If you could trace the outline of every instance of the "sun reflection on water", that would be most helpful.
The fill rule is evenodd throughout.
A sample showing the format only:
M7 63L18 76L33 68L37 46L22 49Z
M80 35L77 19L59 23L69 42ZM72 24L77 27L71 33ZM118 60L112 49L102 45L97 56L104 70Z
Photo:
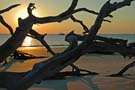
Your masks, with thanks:
M24 46L28 47L32 45L32 38L30 37L26 37L23 42L22 45L23 46Z

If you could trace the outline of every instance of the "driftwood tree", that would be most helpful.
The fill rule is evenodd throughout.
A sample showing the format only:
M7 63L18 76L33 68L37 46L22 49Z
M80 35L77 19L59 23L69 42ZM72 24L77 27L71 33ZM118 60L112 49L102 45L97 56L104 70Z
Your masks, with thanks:
M135 61L133 61L133 62L127 65L118 72L118 73L110 75L110 76L115 77L119 76L123 76L124 73L130 68L131 68L135 66Z
M87 35L81 44L78 45L77 42L77 37L70 35L66 37L66 42L67 40L70 44L69 48L68 48L63 52L59 54L57 54L45 61L35 64L32 70L27 72L20 73L12 72L0 72L0 76L1 80L0 83L0 87L5 88L8 90L27 90L33 84L44 79L47 79L56 75L56 74L67 66L70 65L79 59L83 53L83 50L92 45L94 38L95 40L96 35L99 30L101 26L103 21L109 21L105 19L108 16L113 17L109 14L112 12L125 6L130 6L132 1L135 1L133 0L125 0L121 2L117 3L118 2L112 3L110 3L110 0L104 4L99 13L96 13L92 11L90 12L98 15L95 21L95 22L90 29L85 28L85 32L89 33ZM86 11L88 10L83 8L81 9L75 9L75 8L77 4L78 0L73 0L73 1L69 9L61 14L57 16L53 16L41 18L37 17L32 14L32 12L35 7L33 3L30 3L27 10L29 15L27 18L23 19L20 18L18 19L19 27L17 27L15 32L0 48L0 61L2 61L7 58L10 54L15 52L16 49L20 46L24 39L32 29L33 24L38 24L36 23L42 24L54 22L60 22L71 17L74 21L76 21L74 17L73 18L73 14L79 11ZM31 34L39 40L42 41L42 36L39 35L39 38L36 37L38 37L37 35L39 34L35 34L35 31L31 32ZM15 42L14 44L9 42ZM13 47L14 48L9 48L9 47Z

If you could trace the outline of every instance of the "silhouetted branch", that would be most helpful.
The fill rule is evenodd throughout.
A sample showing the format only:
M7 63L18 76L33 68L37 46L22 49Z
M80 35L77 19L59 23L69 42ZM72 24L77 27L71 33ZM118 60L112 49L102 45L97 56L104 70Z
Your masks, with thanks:
M46 35L47 34L42 35L35 31L31 29L29 33L33 36L31 37L33 37L41 42L42 45L46 47L49 52L53 55L55 55L55 53L50 47L44 39L44 38Z
M77 12L83 11L97 15L100 13L98 12L96 12L92 10L90 10L86 8L81 8L74 10L73 14L74 13L78 13ZM107 15L111 18L113 18L113 16L111 15Z
M8 86L8 90L25 90L27 89L33 84L44 79L55 76L56 74L67 66L70 65L79 59L82 54L82 51L92 44L93 40L95 39L96 35L100 28L105 17L107 17L112 12L119 8L129 5L133 0L126 0L119 3L112 4L109 2L110 0L109 1L105 3L103 7L101 9L93 25L89 30L89 31L88 35L83 42L74 48L66 52L57 54L50 58L46 61L41 62L34 65L33 69L27 74L23 76L23 78L19 79L17 82L13 81L16 83L8 82L9 88ZM17 30L15 33L3 46L4 50L3 48L2 50L0 46L0 51L3 51L7 49L7 45L9 47L15 47L11 50L12 49L6 50L11 52L9 53L8 54L8 55L17 49L17 47L21 44L25 37L28 33L30 29L31 29L33 24L40 23L40 24L54 22L60 22L70 17L71 17L72 14L77 4L78 0L73 0L71 7L65 12L57 16L52 17L38 18L34 16L33 18L29 17L23 20L20 20L18 29ZM14 44L8 44L14 41L15 41L14 43L18 43L14 46ZM69 37L72 39L68 39L74 41L75 37ZM1 56L2 54L5 58L5 55L1 53L0 54ZM18 40L13 40L13 39L17 39ZM18 38L19 36L19 40ZM1 61L1 57L0 59ZM3 57L2 58L3 60Z
M31 17L33 16L32 12L35 8L36 10L35 3L30 3L28 9L27 7L27 11L29 15L29 17L33 18Z
M34 66L31 72L27 74L24 78L19 81L21 82L17 82L19 83L12 88L15 90L24 90L28 88L34 83L37 81L39 81L43 79L43 78L47 79L46 78L54 76L58 72L67 66L73 63L80 58L83 49L86 49L93 41L97 33L100 28L103 21L105 17L109 15L113 10L114 12L114 9L110 9L110 8L112 4L111 5L108 1L107 3L105 3L103 7L102 7L94 24L91 28L89 33L85 40L78 46L70 51L63 53L58 54L44 62L44 61L35 65ZM36 22L43 23L47 21L43 21L46 19L41 20L42 19L37 19L42 21L40 21ZM58 20L55 18L55 20L49 20L48 22L54 21ZM118 9L119 5L120 4L116 4L118 5L115 5ZM123 6L123 7L127 5L128 4L124 5ZM123 2L125 2L124 0ZM131 2L130 0L129 2Z
M30 16L25 19L18 18L20 19L18 19L18 23L19 27L16 30L13 36L6 41L0 48L0 60L1 62L7 58L5 57L8 57L11 53L15 52L15 51L22 43L25 37L28 33L31 28L32 28L33 24L42 23L57 22L59 22L68 18L69 18L75 7L76 7L78 0L73 0L71 5L69 9L63 13L59 15L54 17L50 17L38 18L33 15L32 16L32 12L35 7L33 3L30 3L27 9L29 15ZM11 48L6 48L8 47L13 47ZM10 43L13 42L15 43ZM68 15L69 13L70 15ZM22 32L23 30L23 34Z
M77 37L72 34L73 32L74 31L70 32L70 33L66 35L65 40L66 41L69 43L69 47L64 51L62 52L65 53L69 52L78 46L78 41ZM78 68L78 67L73 64L69 65L72 67L72 71L74 74L79 76L81 73L82 72L86 72L90 74L94 74L93 75L97 74L97 73L86 70ZM76 57L76 59L77 59L77 58Z
M31 21L32 21L32 18L27 18L23 20L20 19L19 22L19 27L15 29L17 30L15 32L12 36L12 37L9 38L5 43L1 45L0 50L0 62L2 62L9 56L16 51L17 48L20 47L23 41L31 28L32 28L33 24Z
M33 18L34 24L38 23L39 24L47 23L56 22L60 22L69 18L70 18L70 17L73 13L76 6L77 6L78 0L73 0L71 6L64 12L56 16L52 16L40 18L38 17Z
M7 29L8 27L8 31L9 30L11 35L13 35L13 29L10 25L6 23L2 16L0 16L0 21Z
M80 26L82 26L84 31L87 32L89 31L87 27L82 21L77 19L72 15L70 18L75 22L79 22L78 23L82 25Z
M110 75L110 76L114 77L121 76L130 68L131 68L135 66L135 61L132 62L124 67L124 68L121 69L118 73Z
M22 4L16 4L14 5L8 7L8 8L1 10L0 9L0 14L1 14L10 10Z

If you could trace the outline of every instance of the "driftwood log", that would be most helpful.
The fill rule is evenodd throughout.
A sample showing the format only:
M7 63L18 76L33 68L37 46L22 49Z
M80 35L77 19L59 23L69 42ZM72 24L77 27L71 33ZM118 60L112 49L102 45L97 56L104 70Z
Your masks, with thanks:
M101 9L93 25L89 30L89 32L88 34L82 43L74 48L74 49L67 51L63 53L57 54L46 61L44 61L40 63L35 64L32 70L28 72L19 74L18 73L16 77L15 78L12 72L12 74L7 72L9 74L7 75L1 73L0 76L5 78L1 84L4 86L0 86L8 89L6 90L27 90L33 84L44 79L54 76L60 71L67 66L70 65L79 59L82 54L82 51L92 44L94 39L95 39L97 33L100 28L105 17L107 17L111 12L116 11L116 10L125 6L130 6L132 1L135 1L133 0L125 0L121 2L117 3L110 3L110 0L106 2ZM34 7L34 4L30 4L28 8L29 17L23 20L19 19L19 26L16 31L11 38L0 47L0 51L10 51L7 53L0 53L0 59L1 61L6 58L9 54L13 53L20 45L30 30L33 24L40 23L40 24L47 23L56 22L60 22L68 18L72 15L77 4L78 0L73 0L73 2L70 8L65 12L55 17L56 16L52 17L39 18L32 15L32 11ZM13 41L17 44L15 46L12 44L8 44L12 41ZM14 47L13 49L10 48L10 50L8 47ZM7 82L7 77L9 82ZM11 78L10 76L11 74ZM16 81L17 79L17 83Z
M39 80L42 80L43 78L47 78L54 75L68 65L71 64L77 60L82 54L81 55L82 50L83 50L88 47L92 43L94 38L95 38L96 34L101 26L102 23L104 18L108 16L111 12L124 6L130 5L130 4L132 0L130 1L126 1L126 0L124 1L116 4L111 4L109 1L105 3L103 7L102 7L98 16L88 35L82 43L78 46L70 51L56 55L48 60L47 62L43 62L39 63L34 66L32 71L25 76L18 84L15 84L14 90L17 90L21 88L23 90L24 90L30 86L35 82Z
M135 46L134 42L128 43L128 40L113 38L109 38L97 35L96 35L95 39L93 41L92 45L88 46L84 51L83 49L84 53L83 51L84 55L86 53L95 53L108 54L112 54L116 52L121 54L125 59L126 56L130 57L128 58L134 57L135 53L134 48L135 50ZM73 31L69 33L68 36L72 36L76 37L78 41L84 41L87 36L88 35L79 35L74 33L74 31Z
M9 6L9 7L2 10L0 10L0 14L4 13L20 5L21 4L14 4L16 5Z
M35 7L33 3L30 3L27 9L27 11L29 15L29 17L26 17L28 18L22 20L20 17L18 20L19 27L15 29L17 30L15 32L12 36L12 37L7 40L0 48L0 60L1 62L5 60L10 54L15 52L16 49L20 46L21 46L22 43L27 34L29 33L30 29L32 29L33 24L37 24L37 23L41 24L46 23L56 22L60 22L64 20L69 18L72 13L73 15L73 11L78 1L79 0L73 0L73 2L71 6L68 10L61 14L57 16L49 17L45 17L41 18L35 17L32 13L32 12L34 8ZM15 43L10 43L13 42ZM11 47L13 48L10 48Z
M34 24L41 24L55 22L61 22L66 19L70 18L72 15L73 14L81 11L85 11L90 13L95 14L97 15L98 13L94 11L86 9L87 8L83 8L75 9L76 5L78 1L79 0L74 0L72 4L67 11L66 11L62 13L57 16L53 16L40 18L37 17L32 14L32 10L35 9L34 3L30 3L28 9L27 7L27 11L29 15L29 17L27 17L27 18L23 20L20 18L18 19L18 23L19 27L16 29L15 33L19 33L20 31L21 30L17 30L24 26L23 23L31 21L32 26ZM0 48L0 52L1 52L4 51L4 53L0 54L1 58L0 56L0 61L3 62L11 53L15 52L15 51L21 44L24 39L24 38L26 35L25 33L23 37L23 34L22 36L18 34L16 34L15 36L14 34L10 39L9 37L9 41L8 39L7 42L2 45L2 48ZM55 54L51 49L46 42L42 40L38 37L40 35L38 35L37 34L35 38L39 40L48 50L52 54L54 55ZM16 44L17 45L12 45L8 43L12 41L12 39L11 38L17 38L18 36L18 42L17 40L14 41L17 41ZM2 10L2 12L6 10L7 11L12 8L17 6L20 4L15 4L17 5L14 5L6 9ZM9 29L7 25L5 25L9 30L12 35L13 31L10 28L9 26ZM8 45L14 47L11 49L6 49ZM22 32L26 32L27 34L29 33L25 31L28 31L26 30ZM31 32L30 33L34 32L30 30L27 30ZM112 15L107 15L110 17L112 17ZM32 34L36 34L38 33L34 33ZM7 52L9 53L5 53L5 52ZM20 37L22 38L19 38Z
M1 62L7 58L10 54L15 52L18 47L21 46L22 43L24 39L29 31L30 28L32 27L31 20L30 18L26 18L26 19L18 23L20 23L20 24L18 28L16 28L16 30L14 34L13 33L12 37L10 37L2 46L1 44L0 51L0 60ZM12 43L13 42L15 43Z
M124 73L130 68L134 67L135 65L135 61L134 61L130 63L123 68L117 73L116 74L108 75L114 77L123 76Z

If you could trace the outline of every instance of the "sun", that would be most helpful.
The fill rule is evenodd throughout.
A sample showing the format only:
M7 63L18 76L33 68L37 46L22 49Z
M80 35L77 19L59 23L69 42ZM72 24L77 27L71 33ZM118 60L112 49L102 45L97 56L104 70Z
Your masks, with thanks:
M29 16L28 15L28 14L26 10L24 9L22 9L16 12L16 16L14 16L18 18L21 17L23 19Z
M22 46L31 46L32 44L32 38L27 36L24 40L22 44Z
M19 17L17 18L21 17L22 19L28 17L27 9L25 8L21 8L23 9L18 10L15 15L15 17ZM38 10L34 10L33 13L33 15L40 16L39 11Z
M17 24L18 22L18 18L20 18L24 19L28 17L29 16L27 10L27 8L23 7L21 7L21 8L17 10L14 14L15 23ZM33 10L33 15L38 16L40 16L39 10L38 9L34 9L36 10Z

